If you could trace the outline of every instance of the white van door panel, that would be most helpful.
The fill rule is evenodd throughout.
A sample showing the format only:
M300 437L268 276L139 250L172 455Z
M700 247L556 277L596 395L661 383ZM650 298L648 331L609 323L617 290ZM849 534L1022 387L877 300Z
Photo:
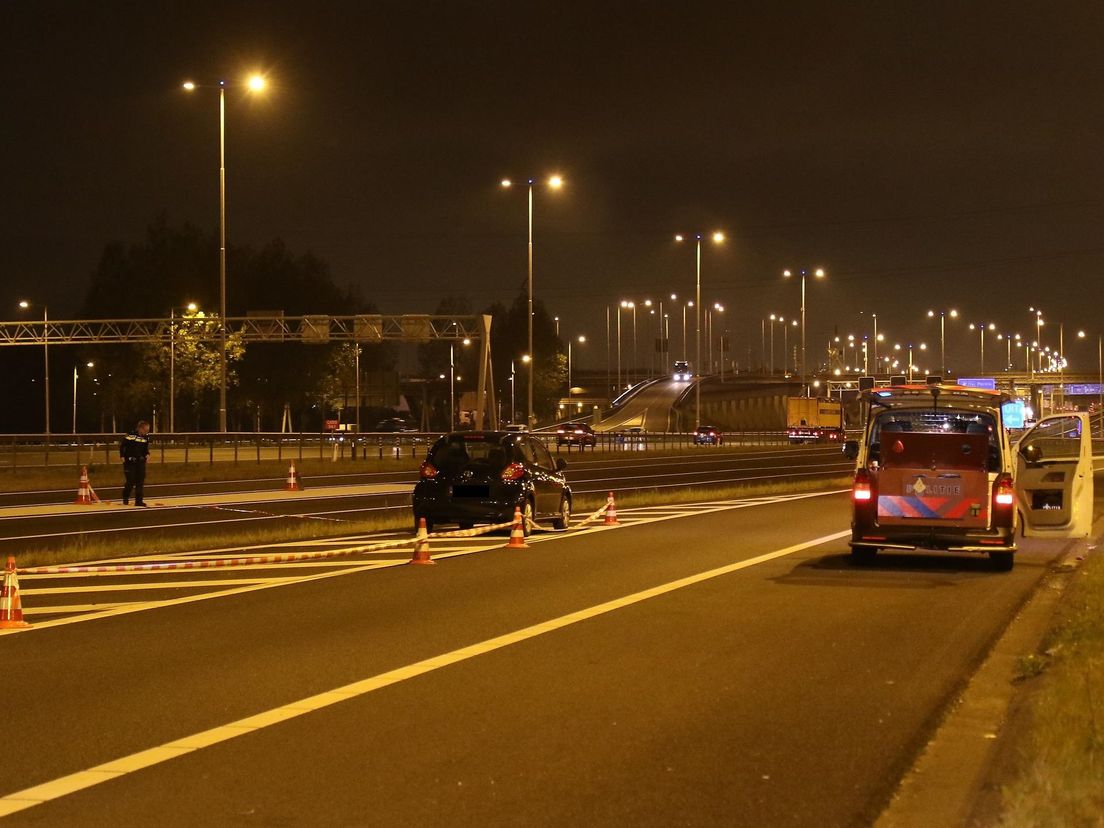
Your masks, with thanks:
M1073 412L1048 416L1041 420L1023 436L1016 448L1015 490L1024 525L1024 535L1030 537L1071 538L1086 538L1091 530L1093 502L1093 458L1089 419L1086 413Z

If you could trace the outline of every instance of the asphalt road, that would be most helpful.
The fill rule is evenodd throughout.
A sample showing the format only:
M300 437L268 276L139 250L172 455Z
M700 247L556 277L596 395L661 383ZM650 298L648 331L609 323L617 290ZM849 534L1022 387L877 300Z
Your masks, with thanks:
M1012 573L992 573L981 558L889 554L871 568L854 568L846 559L847 495L777 498L688 509L656 508L629 513L632 525L545 537L526 551L491 548L442 560L434 567L347 568L327 577L0 636L6 748L0 755L0 809L43 800L11 817L12 824L109 825L764 825L825 826L866 824L877 815L947 704L1056 556L1061 545L1026 542Z
M150 485L146 502L166 505L147 509L129 508L74 507L61 514L32 514L29 505L72 502L72 492L39 492L30 503L17 498L0 501L0 554L52 548L79 538L106 538L119 533L140 533L153 539L181 537L210 527L237 528L252 525L299 525L306 519L340 523L373 515L400 513L408 509L416 471L353 474L307 480L307 490L292 498L264 500L264 491L281 492L283 480L201 484ZM824 478L846 473L850 466L836 447L783 447L737 452L705 446L674 452L626 452L624 457L569 456L568 478L577 495L655 487L666 491L706 483L763 482L804 478Z
M643 427L646 431L664 432L671 428L668 419L675 402L687 388L692 386L692 382L676 381L669 378L655 382L642 389L633 396L617 411L605 419L596 427L596 431L613 431L635 426Z

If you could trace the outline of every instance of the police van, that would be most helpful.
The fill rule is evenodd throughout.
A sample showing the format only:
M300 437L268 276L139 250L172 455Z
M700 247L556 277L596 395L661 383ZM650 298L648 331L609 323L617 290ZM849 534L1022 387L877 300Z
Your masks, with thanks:
M1010 400L1000 392L952 385L932 384L867 389L863 394L865 424L861 440L845 442L844 453L857 462L852 490L852 558L859 563L871 562L879 550L939 549L954 552L987 554L997 570L1012 569L1019 530L1027 537L1087 537L1091 527L1093 498L1092 442L1087 414L1075 412L1044 417L1012 447L1004 422L1003 405Z

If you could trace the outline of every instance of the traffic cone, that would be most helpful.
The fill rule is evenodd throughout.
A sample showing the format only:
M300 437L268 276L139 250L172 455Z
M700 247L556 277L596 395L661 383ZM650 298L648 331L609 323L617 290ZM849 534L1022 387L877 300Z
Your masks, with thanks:
M289 469L288 478L283 489L286 491L302 491L303 489L299 475L295 467L294 462L291 462Z
M530 547L526 544L521 508L516 506L509 542L507 548L525 549Z
M414 565L434 565L435 563L430 556L429 543L426 521L424 517L419 519L419 524L414 544L414 553L412 558L408 563Z
M91 505L95 502L92 495L87 466L82 466L78 486L78 490L77 499L73 502L77 505Z
M617 516L614 496L612 492L609 492L607 499L607 507L605 513L604 525L618 525L619 523Z
M24 621L14 556L8 555L7 564L4 574L2 588L0 588L0 629L14 629L27 628L32 625Z

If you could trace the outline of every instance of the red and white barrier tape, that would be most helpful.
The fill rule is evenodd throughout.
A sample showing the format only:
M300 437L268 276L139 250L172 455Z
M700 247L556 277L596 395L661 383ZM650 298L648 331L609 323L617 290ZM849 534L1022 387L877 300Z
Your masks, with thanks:
M337 549L272 555L258 555L229 558L167 561L146 563L27 567L18 568L17 572L22 575L105 574L115 573L196 570L240 566L299 562L323 559L413 546L419 538L411 537ZM464 538L477 536L512 527L513 521L464 530L428 534L428 539ZM605 505L576 525L576 529L600 517L609 506ZM530 520L531 526L540 530L544 529Z

